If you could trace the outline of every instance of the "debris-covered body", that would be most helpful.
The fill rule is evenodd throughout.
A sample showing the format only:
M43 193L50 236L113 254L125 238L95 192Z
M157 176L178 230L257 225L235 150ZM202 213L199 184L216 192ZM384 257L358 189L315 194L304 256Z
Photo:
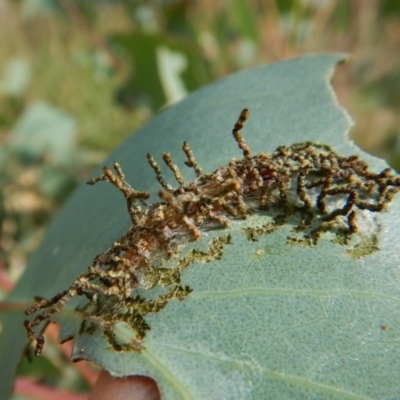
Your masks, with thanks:
M187 183L169 154L164 152L163 159L174 174L179 186L175 189L162 178L160 167L152 156L148 155L148 160L162 188L160 192L161 202L146 206L146 201L150 195L132 188L126 181L119 163L114 164L115 173L105 166L102 174L87 183L93 184L101 180L108 181L118 188L124 195L132 222L131 228L106 251L96 256L91 266L75 280L69 288L50 299L40 299L26 311L27 316L40 311L32 320L24 322L30 339L36 339L36 354L40 354L44 344L43 335L36 336L35 329L42 321L49 321L52 316L62 310L72 296L86 296L88 305L77 311L86 316L102 318L104 330L107 336L107 319L111 324L122 320L130 324L136 333L136 345L131 348L140 351L142 338L149 327L144 318L147 313L160 310L172 299L184 299L192 290L181 284L179 276L165 278L164 272L156 274L158 278L175 283L167 294L152 302L146 302L134 293L141 285L140 277L143 271L160 268L160 259L174 257L185 242L200 238L203 232L212 228L228 228L233 220L249 218L254 214L273 208L280 208L286 216L298 212L301 216L297 230L304 231L311 245L315 244L323 231L339 228L349 236L358 231L357 213L364 210L378 212L383 210L400 187L400 180L389 168L377 174L370 171L367 164L356 156L346 157L339 156L327 146L314 143L304 143L280 147L272 154L262 153L254 156L239 132L250 114L245 108L233 128L233 135L243 153L243 158L239 160L234 159L212 173L203 173L187 142L182 145L187 158L186 164L196 172L196 179ZM221 257L221 243L214 242L209 245L214 258ZM207 261L212 257L203 252L199 259Z

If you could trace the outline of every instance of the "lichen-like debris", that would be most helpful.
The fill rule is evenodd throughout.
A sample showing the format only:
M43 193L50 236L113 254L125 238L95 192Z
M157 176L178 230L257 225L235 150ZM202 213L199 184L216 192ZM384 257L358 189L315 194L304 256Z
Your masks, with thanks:
M207 262L222 257L223 247L231 241L222 237L211 242L207 253L193 251L177 261L175 268L163 268L162 259L177 257L180 248L190 240L200 238L202 232L211 228L228 228L232 220L245 219L255 213L280 210L274 223L244 230L250 240L256 240L259 235L270 233L285 222L288 216L299 216L294 232L301 232L304 236L288 238L288 243L300 242L314 245L323 232L332 231L350 236L361 229L358 220L366 213L383 211L400 187L400 179L388 168L377 174L370 171L367 164L356 156L340 157L330 147L314 143L305 143L279 147L274 153L253 155L240 132L250 113L245 108L235 124L232 133L244 157L239 160L234 159L212 173L203 173L188 144L184 141L183 150L187 157L186 165L195 171L197 178L191 182L186 182L169 154L164 152L163 159L174 175L179 185L175 189L162 178L160 167L150 153L147 157L162 188L160 192L161 201L141 209L150 193L134 190L126 181L121 167L114 162L115 173L105 166L102 174L87 183L92 184L102 180L110 182L124 194L133 226L106 251L96 256L86 272L81 274L69 288L50 299L38 299L34 305L25 311L28 316L40 311L32 320L26 320L24 324L30 339L36 339L36 354L40 354L44 344L43 335L36 336L35 329L41 322L50 320L53 315L61 311L73 296L84 296L87 300L86 305L75 311L92 322L88 325L82 324L81 332L92 333L99 325L115 350L126 350L128 346L118 344L114 338L113 327L118 323L128 324L136 335L129 348L140 352L142 340L150 327L144 317L149 313L158 312L174 299L184 300L192 290L181 283L181 271L195 261ZM138 295L137 289L150 289L157 286L167 289L155 299L149 300Z

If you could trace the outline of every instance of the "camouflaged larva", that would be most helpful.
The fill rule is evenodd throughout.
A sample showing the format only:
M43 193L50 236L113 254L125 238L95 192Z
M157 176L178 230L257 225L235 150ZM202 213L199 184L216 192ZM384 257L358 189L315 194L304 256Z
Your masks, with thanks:
M127 183L120 165L114 162L115 173L105 166L102 174L87 183L92 184L102 180L110 182L124 194L132 224L131 228L106 251L96 256L86 272L82 273L69 288L50 299L37 299L35 304L25 311L27 315L43 310L32 319L24 322L29 339L36 339L36 354L40 354L44 344L43 335L36 336L35 329L42 321L49 321L53 315L61 311L73 296L86 296L86 306L75 310L85 318L100 318L103 332L116 350L141 350L143 337L150 328L144 317L149 313L158 312L174 299L184 300L192 290L181 282L181 271L197 260L208 262L222 257L223 247L231 242L230 234L211 241L207 253L193 250L179 259L179 250L190 240L200 238L203 232L213 228L228 228L233 220L250 218L257 213L275 210L275 223L243 229L249 240L256 240L259 235L270 233L285 222L289 216L298 215L298 224L293 231L303 235L299 238L289 238L287 242L315 245L323 232L332 232L345 242L360 229L357 219L359 213L383 211L400 187L400 179L388 168L377 174L370 171L368 165L356 156L340 157L329 146L313 143L303 143L279 147L273 154L262 153L254 156L240 133L249 115L249 110L243 109L231 133L243 153L243 159L235 159L211 173L203 173L188 143L184 142L183 150L187 157L186 165L195 171L197 178L190 182L186 181L168 153L163 153L163 159L176 178L179 187L174 188L163 179L159 165L149 153L147 157L162 188L160 192L161 202L146 206L149 193L136 190ZM153 281L152 286L168 286L169 290L158 298L150 300L140 297L134 290L143 287L141 277L146 273ZM113 336L113 328L116 323L127 323L135 332L135 340L127 346L119 345ZM176 267L169 269L161 268L160 259L177 257ZM92 332L97 327L82 321L81 332Z

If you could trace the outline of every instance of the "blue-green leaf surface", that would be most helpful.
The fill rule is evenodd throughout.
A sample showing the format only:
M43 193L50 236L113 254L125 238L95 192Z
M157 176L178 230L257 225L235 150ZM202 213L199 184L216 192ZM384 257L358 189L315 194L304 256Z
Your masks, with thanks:
M399 257L397 253L399 198L392 202L387 211L374 215L378 239L370 255L354 253L354 244L342 245L332 243L329 233L311 248L286 243L293 227L288 222L270 234L258 236L257 241L248 240L242 229L267 224L272 219L265 211L243 221L234 221L230 229L221 228L204 233L198 241L188 243L177 257L166 261L164 265L173 267L179 259L192 250L207 252L213 239L224 240L230 235L230 244L224 245L222 259L206 262L195 261L181 273L182 282L193 290L183 301L172 301L160 312L146 315L146 320L151 328L143 339L143 351L116 351L99 329L93 334L79 332L79 318L66 311L60 317L63 336L76 335L72 359L92 359L116 376L140 374L154 377L165 399L304 399L400 399L400 390L397 379L400 373ZM254 153L272 152L279 146L308 141L327 144L342 156L357 154L369 163L372 170L379 171L386 167L386 163L362 152L347 139L351 123L347 115L337 104L328 83L335 64L343 59L343 55L325 55L300 58L242 72L215 83L195 93L179 104L163 112L116 150L104 164L109 165L115 160L121 164L130 183L137 189L150 191L156 201L159 187L144 156L150 151L158 160L163 151L171 152L181 171L185 169L181 145L183 140L188 141L204 171L210 172L227 163L232 157L241 158L241 153L230 134L241 108L249 107L251 116L242 133ZM93 187L81 186L57 216L24 275L8 300L17 302L28 301L35 295L50 297L64 289L89 265L95 255L107 249L130 225L123 197L110 185L100 183ZM5 372L8 359L12 365L25 342L21 313L10 311L2 316L3 332L0 342L0 370ZM121 324L114 329L121 343L130 340L131 331ZM172 174L165 169L165 178L173 183ZM192 179L194 174L188 170L185 178Z
M24 111L17 121L13 129L13 134L11 138L11 145L13 149L23 156L37 159L45 154L47 154L59 163L66 162L71 159L71 152L74 146L77 127L75 119L68 114L42 101L38 101L29 105Z

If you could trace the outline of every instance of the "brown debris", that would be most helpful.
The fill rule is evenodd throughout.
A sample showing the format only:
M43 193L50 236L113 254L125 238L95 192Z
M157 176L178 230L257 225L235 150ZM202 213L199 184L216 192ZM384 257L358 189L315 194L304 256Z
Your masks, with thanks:
M147 158L162 188L160 192L161 202L142 208L150 193L134 190L126 181L122 169L118 163L114 163L115 173L107 167L103 167L103 174L90 180L89 185L104 180L115 186L124 195L133 226L105 252L96 256L91 266L66 290L50 299L38 299L35 304L26 311L27 316L40 311L33 319L24 323L29 339L36 339L36 354L40 354L44 344L43 335L36 336L35 329L41 322L50 320L53 315L61 311L72 296L85 296L89 303L81 311L86 318L102 318L109 321L111 328L102 323L106 337L113 338L112 324L121 320L128 321L136 333L136 341L131 348L138 349L148 327L144 317L149 312L158 312L172 299L183 300L192 290L180 284L180 271L197 258L185 256L177 264L176 271L161 279L163 273L159 259L175 257L179 245L202 236L202 231L217 227L228 228L231 220L248 218L254 211L280 207L288 215L294 211L300 212L303 217L297 229L304 230L319 216L319 224L310 234L307 240L314 243L340 219L347 221L348 234L357 233L357 212L362 209L380 213L386 207L400 187L400 179L388 169L378 173L369 171L368 165L356 156L340 157L327 146L313 143L303 143L280 147L272 154L262 153L254 156L240 133L249 115L249 111L244 109L235 124L232 133L244 157L240 160L234 160L209 174L203 174L189 145L185 141L182 148L187 157L186 165L194 169L197 177L193 182L186 182L170 154L164 153L163 160L174 174L179 186L175 189L163 179L159 165L149 153ZM152 276L157 284L173 286L167 293L151 303L136 295L134 289L140 288L139 277L144 275ZM276 218L276 224L246 229L249 240L257 240L257 235L269 233L285 222L284 214ZM208 255L203 259L207 262L221 257L222 248L215 252L212 243ZM295 201L289 191L296 193Z

